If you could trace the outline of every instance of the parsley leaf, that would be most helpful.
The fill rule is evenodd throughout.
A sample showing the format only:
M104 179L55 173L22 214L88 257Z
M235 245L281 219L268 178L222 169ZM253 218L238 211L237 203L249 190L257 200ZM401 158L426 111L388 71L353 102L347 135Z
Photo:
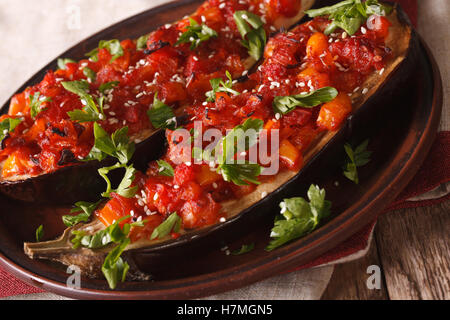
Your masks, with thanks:
M274 98L273 105L273 109L275 113L283 114L284 115L292 111L297 107L311 108L323 103L333 100L337 96L338 92L335 88L329 87L325 87L308 93L302 93L297 95L287 96L278 96Z
M154 97L153 107L147 111L148 116L154 128L158 129L162 128L162 129L166 128L174 130L177 125L176 117L172 109L157 98L157 92Z
M226 135L216 147L214 151L216 156L220 157L219 160L218 172L222 175L225 181L230 181L237 185L248 185L247 181L255 184L259 184L257 178L261 173L261 167L259 164L246 161L243 163L236 162L234 158L236 154L247 150L253 146L256 142L260 131L263 127L264 122L260 119L249 118L242 124L237 126Z
M103 107L104 97L98 98L97 101L97 105L94 101L93 97L86 92L89 90L89 83L83 80L79 81L61 82L64 88L68 91L78 95L80 98L84 107L81 111L79 109L67 112L71 120L81 122L92 122L104 119Z
M123 261L121 255L130 242L128 238L124 240L112 250L109 253L105 259L102 268L102 272L107 280L108 284L111 289L115 289L119 281L124 282L126 278L126 275L130 267L129 267L128 263Z
M225 82L220 78L215 78L210 80L210 83L212 88L213 89L205 93L208 102L215 102L217 92L225 92L229 93L233 95L237 95L241 94L237 91L232 89L233 83L232 77L230 73L226 70L226 75L228 79L229 80Z
M30 105L30 114L33 119L42 111L44 110L42 107L42 103L52 101L51 98L40 96L40 92L38 92L33 95L29 95Z
M224 180L230 182L230 181L237 185L241 186L244 185L248 185L247 181L254 184L260 184L257 178L261 173L262 170L260 165L256 163L251 163L246 161L246 163L242 164L237 163L231 164L223 164L219 166L219 171L222 175Z
M163 222L157 227L154 230L152 234L150 239L153 240L157 238L161 239L165 237L171 233L172 232L179 232L181 225L182 220L181 219L177 214L178 213L174 212Z
M147 48L148 35L144 35L140 37L139 37L137 41L136 46L138 50L143 50Z
M95 71L94 71L88 67L84 67L83 69L83 73L86 77L87 78L89 83L95 82L96 80L96 75Z
M39 242L40 242L44 235L44 232L43 225L40 225L36 230L35 234L36 236L36 241Z
M102 248L112 243L118 243L124 240L128 237L131 227L144 227L144 221L141 221L130 224L126 222L121 228L120 224L125 220L129 219L131 216L125 216L120 219L107 227L107 228L98 231L92 235L86 234L86 232L82 230L73 230L71 235L75 236L71 239L72 247L75 249L82 247L93 249L97 249Z
M128 163L131 159L133 155L135 150L135 146L134 142L129 140L128 133L128 127L124 127L117 130L110 137L108 133L96 122L94 124L94 133L95 141L94 145L89 154L84 160L87 161L96 160L101 161L106 158L107 155L114 157L118 159L120 163L124 164Z
M108 62L111 63L114 61L118 58L124 55L124 51L121 45L119 40L115 39L111 40L101 40L99 43L98 48L94 49L86 54L86 56L90 57L90 60L96 62L98 61L98 53L100 49L107 49L112 56L111 60Z
M259 16L247 11L236 11L234 14L234 19L243 40L241 42L244 47L248 49L248 54L256 60L258 60L262 57L267 40L267 36L263 26L264 24Z
M172 166L167 162L163 160L157 160L157 164L159 165L159 174L164 176L173 177L174 175L174 170Z
M70 213L79 213L79 214L75 216L69 215L65 215L61 218L66 226L69 227L73 226L81 222L87 222L90 217L91 216L93 211L97 208L101 201L101 200L98 201L94 203L81 201L75 203L75 208L71 209Z
M304 12L309 15L307 16L312 17L328 15L328 19L332 21L324 32L327 35L332 33L336 28L340 28L346 31L349 35L353 35L360 27L370 15L375 14L382 16L384 16L390 13L393 7L381 4L376 0L368 0L364 2L360 0L345 0L334 5L317 9L311 9Z
M62 70L65 70L66 68L66 64L69 63L77 63L77 62L71 59L65 58L59 58L57 61L58 68Z
M187 26L185 32L181 34L178 40L175 45L186 43L191 43L190 50L194 50L198 47L201 42L208 41L210 38L218 36L217 32L209 27L205 24L200 24L192 18L189 18L190 22L190 26Z
M100 85L99 90L102 94L105 94L105 91L112 89L117 86L120 82L118 81L112 81L110 82L104 83Z
M367 147L370 140L366 140L363 142L353 150L351 145L347 143L343 146L348 157L348 160L343 169L344 170L343 175L356 184L360 183L358 175L357 168L366 165L370 161L370 157L372 152L367 150Z
M331 202L325 200L326 191L315 185L311 185L307 193L309 202L303 198L298 197L287 199L280 203L281 213L276 219L270 235L272 239L266 249L267 251L271 251L295 239L305 236L314 230L322 219L330 215Z
M256 244L252 243L247 245L245 244L243 244L241 248L237 250L231 252L232 255L239 255L247 253L253 250Z
M16 127L23 121L22 119L8 118L6 118L0 122L0 141L4 141L3 140L7 135L8 133L13 132Z
M110 197L110 193L113 192L118 194L126 198L130 198L134 196L137 192L138 186L130 187L135 178L136 169L132 165L128 166L118 163L109 167L105 167L98 169L99 174L103 177L107 184L107 190L101 194L104 197ZM107 175L112 171L121 168L125 168L125 172L123 177L117 189L112 189L111 182Z

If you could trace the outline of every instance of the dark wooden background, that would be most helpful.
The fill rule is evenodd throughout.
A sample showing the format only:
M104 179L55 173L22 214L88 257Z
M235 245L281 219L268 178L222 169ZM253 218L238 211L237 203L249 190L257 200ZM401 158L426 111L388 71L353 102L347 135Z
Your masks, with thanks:
M380 299L450 299L450 249L450 239L449 235L450 227L450 201L429 207L397 210L383 215L378 220L370 250L364 258L336 266L332 277L322 299L361 299L365 300ZM371 265L376 265L380 267L382 276L381 289L368 289L366 282L369 276L366 268Z

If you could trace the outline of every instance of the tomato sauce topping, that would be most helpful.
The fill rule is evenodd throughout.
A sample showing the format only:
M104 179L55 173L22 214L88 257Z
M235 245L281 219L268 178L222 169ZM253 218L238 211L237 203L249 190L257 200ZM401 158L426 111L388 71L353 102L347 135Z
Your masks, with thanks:
M225 72L229 70L233 77L239 77L249 66L245 64L249 56L247 50L241 44L242 39L233 17L234 13L239 10L246 10L261 16L266 23L267 34L273 27L273 22L280 16L293 16L299 9L300 0L291 1L271 0L267 6L264 0L241 0L225 1L211 0L205 2L194 14L173 24L163 26L150 34L145 50L137 47L135 41L127 40L119 42L124 54L117 57L106 48L98 48L97 59L84 59L78 62L67 62L63 69L48 72L40 83L28 88L12 98L8 114L0 117L0 121L10 118L19 118L24 120L1 142L0 159L3 163L1 175L4 179L12 178L23 175L32 176L53 172L64 166L73 165L88 155L94 143L92 122L78 123L69 119L67 112L83 108L83 104L78 96L64 89L60 82L66 81L87 80L90 85L89 93L94 97L100 96L99 88L103 84L114 81L119 82L116 86L107 90L103 93L106 98L104 108L106 118L98 123L110 134L118 129L127 126L129 135L139 141L139 135L152 126L146 113L153 102L155 94L166 104L176 109L203 100L206 91L210 90L209 80L218 77L225 77ZM202 42L192 51L189 43L177 44L178 39L190 24L189 18L214 30L218 36ZM30 113L31 98L39 95L40 112L33 118ZM89 69L96 77L89 77Z
M280 140L278 152L280 160L281 170L299 170L303 164L303 155L321 132L334 131L340 127L352 110L352 95L358 91L365 93L365 88L359 88L370 73L381 72L390 56L390 50L385 45L385 40L388 34L389 21L383 17L370 18L367 23L353 36L349 36L342 31L338 31L328 36L323 33L329 23L327 19L318 17L287 32L280 33L270 39L265 50L265 60L246 81L234 83L233 89L240 91L239 95L217 92L215 102L197 102L185 109L192 122L184 127L193 130L195 120L201 121L203 130L210 128L218 129L223 133L250 118L263 120L265 128L270 136L271 130L278 129ZM182 219L183 228L189 229L217 223L225 218L220 203L226 200L238 199L255 190L256 186L252 184L241 186L225 181L217 171L215 163L196 164L189 154L187 160L178 147L181 141L175 138L175 131L166 130L169 145L166 155L162 158L174 168L174 177L161 176L157 162L151 163L134 202L128 206L124 214L140 212L132 217L151 221L151 225L140 231L138 238L148 238L151 233L154 220L163 219L175 211ZM298 107L285 115L275 114L272 105L275 97L306 93L328 86L336 88L339 93L334 99L313 108ZM261 183L269 182L274 177L258 176ZM104 209L96 211L99 217L104 216Z

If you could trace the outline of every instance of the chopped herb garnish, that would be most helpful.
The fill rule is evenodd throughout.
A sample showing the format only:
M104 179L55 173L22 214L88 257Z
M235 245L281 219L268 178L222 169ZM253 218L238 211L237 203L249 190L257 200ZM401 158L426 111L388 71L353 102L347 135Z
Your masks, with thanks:
M372 152L367 150L367 147L370 140L366 140L358 146L353 150L351 145L347 143L343 146L348 157L348 160L343 169L344 170L343 175L352 181L356 184L360 183L358 175L357 168L366 165L370 161L370 157Z
M128 166L125 164L116 163L118 164L109 167L105 167L98 169L99 174L103 177L107 184L107 190L101 194L104 197L110 197L111 192L116 193L126 198L130 198L134 196L137 192L138 186L130 187L135 178L136 169L132 165ZM120 168L124 168L125 172L122 180L119 185L116 189L112 189L111 182L107 175L112 171Z
M215 155L218 159L219 165L217 170L223 177L225 181L230 181L237 185L248 185L248 182L256 184L260 184L257 178L261 173L262 168L259 164L246 161L242 163L235 160L235 155L245 151L252 147L256 142L260 131L263 127L264 122L259 119L249 118L242 124L237 126L226 135L219 143L214 150Z
M118 245L112 250L109 253L105 259L102 268L102 272L107 280L108 284L111 289L115 289L119 281L124 282L126 278L127 273L129 269L129 266L127 262L124 262L121 256L123 252L130 242L130 239L127 238Z
M79 96L84 107L82 110L77 109L77 110L67 112L71 120L79 122L92 122L105 119L105 116L103 112L103 107L104 97L97 98L97 105L94 101L93 97L88 93L89 87L89 83L83 80L80 81L62 82L63 87L68 91L78 95Z
M90 83L95 82L96 80L96 75L95 71L94 71L88 67L84 67L83 69L83 73L86 77Z
M87 222L92 214L93 211L97 208L101 201L102 200L99 201L94 203L82 201L75 203L75 208L71 209L70 213L79 213L79 214L75 216L69 215L65 215L61 218L66 226L69 227L73 226L81 222Z
M253 250L256 244L252 243L247 245L245 244L243 244L241 248L237 250L232 251L231 254L234 255L239 255L247 253Z
M135 150L135 143L128 138L128 127L124 127L117 130L109 136L109 135L98 123L94 123L94 131L95 143L88 156L83 160L87 161L96 160L100 161L106 158L108 155L117 158L121 164L127 164L131 159Z
M41 241L44 235L44 232L43 225L40 225L36 230L35 234L36 236L36 241L39 242Z
M255 184L261 184L256 178L260 175L262 170L260 165L256 163L251 163L246 161L246 163L242 164L237 163L231 164L224 164L220 165L219 171L222 175L224 180L229 182L233 182L235 184L240 186L244 185L248 185L248 182Z
M163 222L157 227L154 230L151 236L151 240L153 240L157 238L160 239L164 238L172 232L179 232L181 225L182 220L181 219L177 214L178 213L174 212Z
M295 239L305 236L314 230L322 219L330 215L331 202L326 200L325 199L326 191L315 185L311 185L307 193L309 202L303 198L298 197L287 199L280 203L281 213L276 219L270 235L272 239L266 249L268 251L275 249Z
M241 94L237 91L232 89L233 85L233 80L231 74L227 71L226 70L226 75L228 79L225 83L221 78L217 78L210 80L210 85L211 83L212 90L206 92L207 101L210 102L215 102L217 92L225 92L229 93L233 95L237 95Z
M295 95L289 96L278 96L274 98L273 105L273 109L275 113L283 114L284 115L294 110L296 107L311 108L323 103L328 102L332 100L337 96L338 92L335 88L329 87L325 87L308 93L303 93Z
M118 81L112 81L100 85L99 90L102 94L105 94L105 91L112 89L117 86L120 82Z
M62 70L65 70L66 68L66 64L69 63L77 63L77 62L71 59L65 58L59 58L57 61L58 68Z
M264 24L259 16L247 11L236 11L234 15L234 19L241 35L243 40L241 42L244 47L248 49L248 54L256 60L258 60L262 57L267 40L267 36L263 26Z
M154 97L153 107L147 111L148 116L154 128L159 129L164 129L166 128L174 130L177 125L176 117L172 109L163 102L159 100L156 93Z
M22 119L8 118L6 118L0 122L0 141L4 141L3 140L7 135L8 133L13 132L16 127L23 121Z
M217 32L209 27L205 24L201 24L189 17L190 25L186 27L186 31L182 33L175 45L186 43L191 43L190 50L195 50L199 45L201 43L208 40L213 37L217 37L218 36Z
M92 235L86 234L86 232L82 230L73 230L71 235L75 236L71 239L72 247L75 249L82 247L93 249L97 249L102 248L112 243L118 243L123 241L127 238L132 227L144 227L144 221L135 222L130 224L126 222L121 228L120 224L125 220L129 219L131 216L125 216L120 219L107 227L107 228L98 231Z
M147 48L148 35L144 35L140 37L139 37L137 41L137 49L139 50L143 50Z
M167 162L163 160L157 160L157 163L159 167L159 174L162 175L170 177L173 177L174 175L174 170L172 166Z
M34 119L40 112L44 110L42 107L42 103L52 101L51 98L40 96L40 92L36 92L34 95L30 95L29 97L30 103L30 116Z
M346 31L349 35L353 35L367 19L370 15L375 14L382 16L384 16L390 13L392 9L390 6L381 4L376 0L368 0L364 2L360 0L346 0L331 6L315 9L308 10L304 12L310 17L323 16L327 15L331 22L324 32L327 36L328 35L335 31L336 28L340 28Z
M112 56L111 60L109 61L110 63L117 59L118 58L124 55L124 52L119 40L115 39L111 40L101 40L99 43L98 48L95 49L87 53L86 56L90 57L90 60L96 62L98 61L98 53L100 49L107 49Z

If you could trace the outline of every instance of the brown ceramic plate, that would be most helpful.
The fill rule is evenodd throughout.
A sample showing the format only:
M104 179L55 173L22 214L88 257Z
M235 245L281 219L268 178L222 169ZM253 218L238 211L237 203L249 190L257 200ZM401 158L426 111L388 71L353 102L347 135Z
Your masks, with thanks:
M106 281L82 278L80 290L66 287L67 269L61 265L49 262L29 259L23 252L23 243L34 239L34 232L41 223L45 226L45 241L54 238L60 234L64 228L60 218L65 209L53 207L37 207L32 204L25 204L0 196L0 265L15 276L30 284L48 291L75 298L102 299L176 299L201 297L248 285L276 274L289 271L307 263L334 247L369 223L393 200L412 178L421 165L433 142L440 119L442 104L442 85L438 68L432 55L421 40L416 64L413 72L391 96L386 94L377 113L364 116L355 121L349 118L343 139L358 142L370 137L369 149L373 151L372 161L360 170L360 185L354 185L342 176L341 164L344 159L342 144L336 143L318 156L304 169L302 182L289 186L280 196L303 196L311 182L327 188L327 196L333 203L333 216L316 231L304 238L271 252L263 251L268 242L273 218L278 211L277 201L270 201L258 219L239 221L214 236L207 250L201 247L177 253L178 259L172 255L166 257L163 251L139 255L138 260L143 266L150 264L154 280L145 282L124 282L114 291L109 290ZM135 38L194 11L201 0L185 0L171 3L142 13L117 24L98 33L62 54L61 56L80 59L102 39L119 38ZM225 255L219 248L226 244L231 250L251 242L256 243L255 249L247 254L236 256ZM55 59L35 75L17 91L22 91L29 85L39 81L47 69L56 67ZM5 104L2 111L9 107Z

